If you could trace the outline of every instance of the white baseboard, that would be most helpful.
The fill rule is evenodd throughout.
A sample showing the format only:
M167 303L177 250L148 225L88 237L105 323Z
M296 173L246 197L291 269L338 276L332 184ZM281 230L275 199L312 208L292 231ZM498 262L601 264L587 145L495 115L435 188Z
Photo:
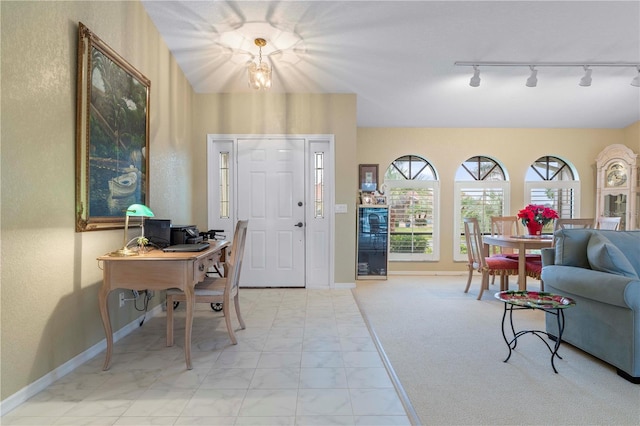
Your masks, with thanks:
M106 349L106 338L99 342L55 369L15 393L4 400L0 401L0 417L5 415L32 397L86 362L92 359ZM150 319L162 312L164 303L160 303L151 310L146 313L146 317L142 315L117 331L113 335L114 343L121 339L140 327L140 321Z

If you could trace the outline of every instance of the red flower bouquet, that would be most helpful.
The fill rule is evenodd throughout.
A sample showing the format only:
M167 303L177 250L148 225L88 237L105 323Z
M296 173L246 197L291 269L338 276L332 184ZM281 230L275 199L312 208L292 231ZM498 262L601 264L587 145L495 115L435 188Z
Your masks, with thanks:
M550 208L546 207L542 205L538 205L530 204L523 209L518 212L517 217L521 219L522 223L526 226L530 222L536 222L540 224L545 225L554 219L559 218L558 213L554 210Z
M538 205L530 204L518 212L517 217L521 219L522 223L529 229L529 233L533 235L539 235L543 226L555 219L559 218L559 217L556 211L542 205Z

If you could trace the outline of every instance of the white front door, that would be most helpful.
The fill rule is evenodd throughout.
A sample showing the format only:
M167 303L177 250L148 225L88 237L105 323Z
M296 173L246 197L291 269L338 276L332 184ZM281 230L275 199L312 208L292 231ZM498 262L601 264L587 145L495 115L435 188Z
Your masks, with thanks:
M244 287L305 287L305 152L305 139L267 138L259 139L238 139L237 218L249 220L243 267L240 282Z

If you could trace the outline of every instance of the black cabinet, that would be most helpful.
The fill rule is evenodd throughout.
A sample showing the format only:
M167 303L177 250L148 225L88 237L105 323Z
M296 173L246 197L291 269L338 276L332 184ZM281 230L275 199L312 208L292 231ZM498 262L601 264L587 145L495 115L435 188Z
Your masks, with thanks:
M357 243L357 254L356 279L386 279L388 270L389 212L387 206L377 206L359 205L358 210Z

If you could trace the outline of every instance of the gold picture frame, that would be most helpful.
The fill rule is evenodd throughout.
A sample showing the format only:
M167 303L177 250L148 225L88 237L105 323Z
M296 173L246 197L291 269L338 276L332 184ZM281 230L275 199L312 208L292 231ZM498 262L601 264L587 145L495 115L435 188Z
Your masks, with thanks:
M76 152L76 232L120 228L124 227L125 209L132 204L149 204L149 110L150 80L137 70L83 24L79 21L78 34Z

